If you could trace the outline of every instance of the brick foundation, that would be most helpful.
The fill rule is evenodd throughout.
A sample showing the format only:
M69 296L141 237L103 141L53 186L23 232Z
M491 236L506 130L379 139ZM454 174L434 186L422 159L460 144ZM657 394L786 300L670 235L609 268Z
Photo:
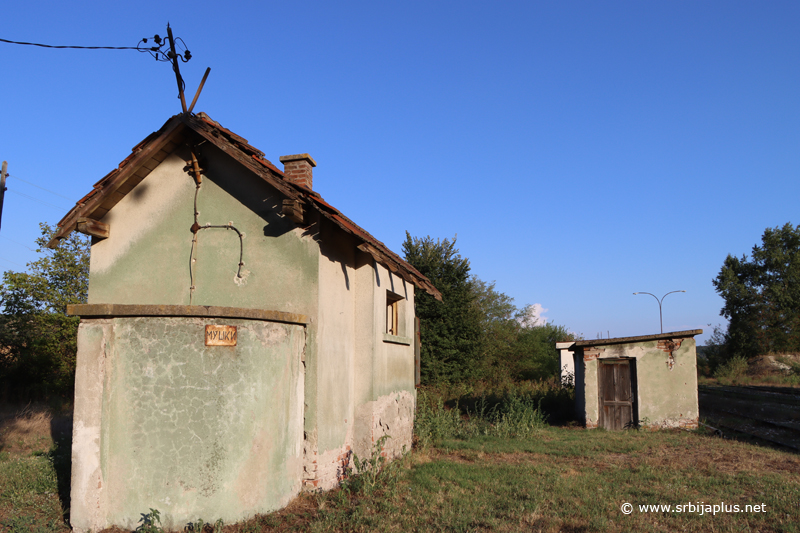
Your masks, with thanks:
M315 451L310 451L307 444L304 450L304 461L302 491L328 490L337 487L346 476L350 465L353 453L349 444L338 450L330 450L320 455Z

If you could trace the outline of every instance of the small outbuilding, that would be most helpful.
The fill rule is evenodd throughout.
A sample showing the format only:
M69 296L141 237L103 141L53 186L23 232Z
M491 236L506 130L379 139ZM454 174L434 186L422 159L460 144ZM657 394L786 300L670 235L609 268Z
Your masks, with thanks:
M586 427L616 430L632 427L667 428L673 427L697 428L699 416L697 382L696 347L694 336L702 334L702 329L642 336L578 341L558 347L563 353L567 350L572 352L576 395L577 416L585 422ZM562 373L566 366L562 363Z
M353 452L368 458L378 441L386 443L382 453L392 458L411 446L419 365L419 339L414 310L415 289L442 298L427 278L321 197L312 187L313 158L307 154L280 157L284 170L277 168L256 148L203 113L175 115L142 142L62 219L50 247L75 230L92 236L88 303L68 308L80 318L75 390L70 519L75 531L96 531L116 525L131 530L150 508L159 509L164 527L178 529L199 518L233 522L283 507L301 491L334 488L347 470Z

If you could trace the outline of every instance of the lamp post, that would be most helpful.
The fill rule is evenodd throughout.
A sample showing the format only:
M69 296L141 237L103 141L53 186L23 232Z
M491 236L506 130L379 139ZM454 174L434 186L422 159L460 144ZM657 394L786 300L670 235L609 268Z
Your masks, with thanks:
M647 294L653 296L657 301L659 305L660 324L661 328L661 333L663 333L663 326L662 305L663 299L669 294L681 292L683 293L687 292L684 290L680 290L676 291L672 291L667 293L659 300L656 296L651 293L645 292L634 292L633 295L643 294Z

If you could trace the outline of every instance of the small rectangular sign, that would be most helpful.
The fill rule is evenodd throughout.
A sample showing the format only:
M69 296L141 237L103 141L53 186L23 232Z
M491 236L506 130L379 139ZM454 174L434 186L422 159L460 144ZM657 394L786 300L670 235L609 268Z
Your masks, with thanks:
M205 346L237 346L237 326L213 325L205 325Z

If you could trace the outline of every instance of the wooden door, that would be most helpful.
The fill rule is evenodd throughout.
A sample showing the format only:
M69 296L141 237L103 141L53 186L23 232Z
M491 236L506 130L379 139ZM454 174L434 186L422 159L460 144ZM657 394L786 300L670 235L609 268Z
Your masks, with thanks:
M620 430L631 426L634 421L634 396L632 390L632 375L630 362L626 360L601 360L599 364L599 385L600 417L599 426L609 430Z

